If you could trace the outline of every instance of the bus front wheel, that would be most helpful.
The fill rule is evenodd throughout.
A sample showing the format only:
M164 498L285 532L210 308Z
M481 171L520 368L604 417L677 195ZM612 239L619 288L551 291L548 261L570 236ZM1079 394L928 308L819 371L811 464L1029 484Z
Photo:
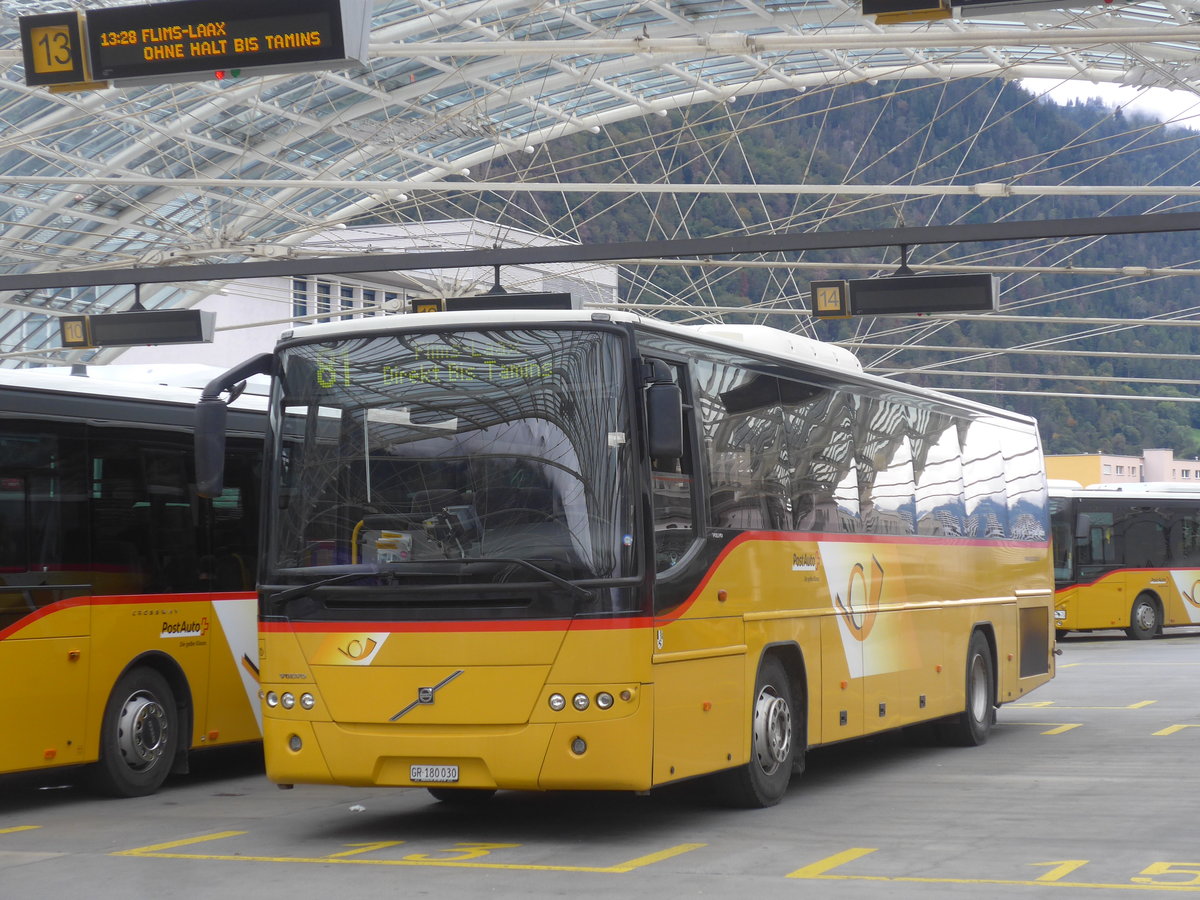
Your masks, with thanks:
M965 710L939 724L939 735L945 743L960 746L976 746L985 743L995 720L995 697L994 664L989 643L981 631L974 631L968 646L965 679Z
M102 724L100 758L93 771L93 784L100 792L119 797L147 796L158 790L171 770L179 740L179 715L173 691L164 677L152 668L135 668L124 674L117 683L107 703Z
M1143 593L1137 597L1131 609L1130 624L1125 630L1127 636L1134 639L1145 640L1153 638L1161 629L1161 623L1158 605L1153 598Z
M786 792L793 769L799 769L798 761L805 750L798 744L805 732L792 696L791 683L784 665L775 657L766 657L761 663L757 677L751 719L751 758L747 764L722 774L721 790L726 800L737 807L762 808L777 804Z

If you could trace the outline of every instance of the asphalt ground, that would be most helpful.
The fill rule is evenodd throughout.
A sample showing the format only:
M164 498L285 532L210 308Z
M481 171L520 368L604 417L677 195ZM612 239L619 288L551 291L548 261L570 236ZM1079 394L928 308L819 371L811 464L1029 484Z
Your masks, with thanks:
M989 742L978 748L943 747L925 734L907 732L811 751L806 771L776 808L735 811L712 804L702 784L679 785L643 796L591 793L500 793L484 806L465 810L438 803L424 791L300 786L284 792L265 780L257 748L232 748L196 756L190 776L174 778L154 797L118 801L91 796L71 771L0 777L0 900L55 898L295 898L422 897L712 897L763 898L1088 897L1200 893L1197 786L1200 782L1200 631L1190 631L1139 643L1112 631L1063 637L1057 679L1002 710Z

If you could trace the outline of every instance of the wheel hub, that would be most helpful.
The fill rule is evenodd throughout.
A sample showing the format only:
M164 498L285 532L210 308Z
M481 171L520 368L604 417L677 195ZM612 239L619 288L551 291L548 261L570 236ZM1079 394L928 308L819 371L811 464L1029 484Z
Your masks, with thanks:
M168 743L169 720L166 710L155 697L142 693L138 693L129 697L123 705L118 721L117 746L125 763L135 771L147 769L160 760L166 751Z
M763 772L770 776L786 762L790 754L793 734L791 711L788 702L778 695L772 686L767 685L761 691L756 701L754 719L754 751L757 762Z

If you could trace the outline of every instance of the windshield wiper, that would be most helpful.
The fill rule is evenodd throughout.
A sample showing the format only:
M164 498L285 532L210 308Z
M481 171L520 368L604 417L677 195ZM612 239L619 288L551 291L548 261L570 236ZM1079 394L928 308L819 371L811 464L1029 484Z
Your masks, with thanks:
M362 566L354 570L286 589L272 595L271 600L285 602L307 596L322 587L361 578L402 572L408 563L393 563L388 565ZM469 557L441 560L429 560L424 562L432 564L445 563L495 563L516 565L533 572L550 583L562 588L580 599L591 600L593 595L588 590L526 559L513 557Z
M354 579L380 575L395 571L394 567L371 566L359 569L355 571L343 573L283 590L273 595L271 599L275 601L286 601L306 596L318 588Z
M465 557L431 561L433 562L474 563L491 563L514 564L522 567L535 573L556 586L560 587L581 599L593 600L593 595L586 589L524 558L506 557Z

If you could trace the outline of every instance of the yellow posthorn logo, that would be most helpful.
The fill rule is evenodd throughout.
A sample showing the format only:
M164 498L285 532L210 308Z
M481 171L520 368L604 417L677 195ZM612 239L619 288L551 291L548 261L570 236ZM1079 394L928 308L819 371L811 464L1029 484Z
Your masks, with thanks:
M377 646L377 642L373 639L368 637L365 640L357 638L352 639L344 645L338 647L339 652L351 660L360 661L367 658L373 653Z
M1197 591L1197 587L1200 586L1200 581L1194 581L1191 587L1191 592L1180 589L1180 593L1187 603L1196 608L1200 608L1200 601L1196 598L1200 596L1200 591Z
M835 603L844 617L854 638L862 643L867 639L875 623L882 596L884 570L876 557L872 556L871 565L871 577L869 581L863 563L855 563L849 574L845 601L840 594L835 595Z

